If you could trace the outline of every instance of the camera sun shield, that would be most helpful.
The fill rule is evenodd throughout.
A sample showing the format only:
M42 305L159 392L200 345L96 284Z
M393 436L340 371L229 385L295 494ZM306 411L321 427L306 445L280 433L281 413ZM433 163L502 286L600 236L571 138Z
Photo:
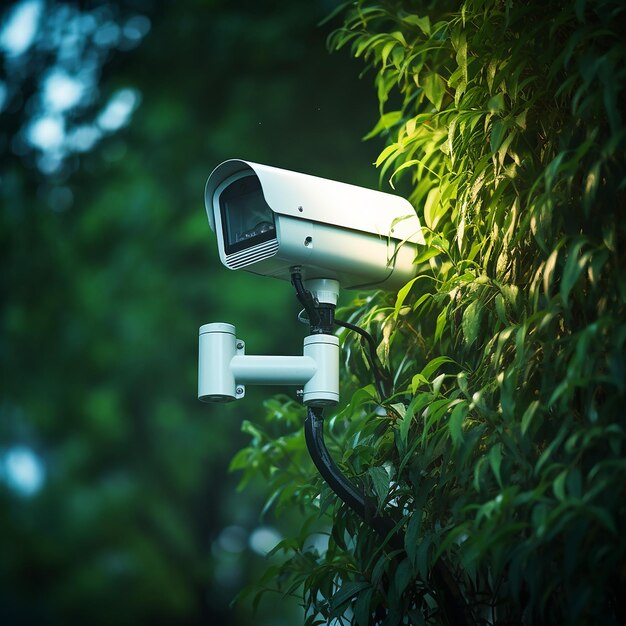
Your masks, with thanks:
M300 266L305 279L326 278L336 279L346 289L381 287L385 289L398 289L415 275L413 262L419 245L424 243L419 221L411 204L401 197L330 180L245 161L234 159L222 163L210 174L205 191L205 202L210 225L217 235L220 258L226 267L289 280L292 267Z

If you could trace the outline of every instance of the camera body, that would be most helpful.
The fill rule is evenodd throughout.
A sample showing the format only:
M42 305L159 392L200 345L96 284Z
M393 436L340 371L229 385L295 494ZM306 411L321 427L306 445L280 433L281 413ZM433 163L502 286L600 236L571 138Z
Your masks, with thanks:
M216 234L220 259L228 269L241 269L290 281L293 267L300 267L304 280L322 278L337 280L346 289L369 288L398 289L414 276L414 261L418 245L424 243L419 221L411 204L401 197L348 184L237 159L223 162L215 168L208 178L205 190L205 203L210 226Z

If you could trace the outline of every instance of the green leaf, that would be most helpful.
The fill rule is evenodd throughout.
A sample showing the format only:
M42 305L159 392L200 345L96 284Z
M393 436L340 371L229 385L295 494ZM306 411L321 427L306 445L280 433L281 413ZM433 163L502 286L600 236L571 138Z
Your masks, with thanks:
M434 257L441 254L441 250L435 247L430 247L426 246L421 248L419 253L414 261L414 265L418 265L424 263Z
M498 443L491 448L489 452L488 458L490 466L499 486L502 487L501 471L502 453L502 446Z
M399 290L396 298L395 309L395 318L397 318L406 298L408 294L419 277L417 277L412 279L407 283Z
M338 591L332 596L330 604L330 611L329 620L342 614L350 600L361 591L367 589L371 588L371 583L364 581L358 581L354 582L347 582L342 584Z
M463 431L462 426L466 416L467 416L469 409L468 401L463 400L454 407L450 416L448 425L454 447L458 447L463 441Z
M449 357L444 355L435 358L428 362L424 367L421 372L422 376L429 381L434 372L442 365L446 363L453 363L454 361Z
M373 487L378 499L378 506L381 510L389 492L390 480L388 472L384 467L376 466L368 468L368 474L372 480Z
M429 571L431 570L430 555L430 549L433 543L433 539L432 535L425 536L420 543L417 550L415 562L416 567L422 579L427 579Z
M396 570L394 578L395 587L395 591L398 595L402 595L407 587L412 577L411 564L407 558L401 561Z
M517 165L521 165L518 156L514 153L509 151L510 146L513 141L517 136L517 132L513 129L504 140L501 144L498 150L498 163L503 167L507 154L515 161Z
M501 322L506 325L509 323L506 311L506 305L505 307L504 297L500 293L495 296L495 306L498 317Z
M382 578L386 574L389 567L389 558L387 554L383 553L378 559L375 566L373 567L371 577L371 581L373 585L378 585Z
M486 70L486 78L489 91L491 93L494 83L496 73L498 65L496 60L492 59L489 63Z
M238 451L231 461L227 471L233 471L246 468L249 466L251 453L247 447Z
M413 375L410 386L411 393L415 394L421 386L429 386L431 382L420 373Z
M431 30L430 20L428 16L423 17L419 17L414 15L409 15L402 18L402 22L409 24L419 27L424 35L430 36Z
M522 435L525 435L532 423L533 418L540 404L538 400L533 400L528 406L523 415L521 422L521 431Z
M456 51L456 61L458 66L461 71L465 85L468 81L468 64L467 60L468 56L467 43L467 36L465 32L460 32L457 36L453 36L453 45Z
M424 219L427 227L433 230L435 229L437 221L437 209L440 199L441 191L439 185L430 189L427 196L424 206Z
M440 390L443 383L443 382L447 376L445 373L439 375L435 378L433 379L432 384L433 394L434 392L435 396L439 395Z
M584 510L591 514L594 517L608 530L615 536L619 534L614 520L611 514L611 512L599 506L591 506L587 505Z
M549 297L550 295L550 287L556 264L558 257L559 251L558 247L553 250L543 266L543 286L545 295Z
M504 109L504 94L499 93L490 98L487 105L488 110L493 113L498 113Z
M565 482L567 478L568 472L567 470L563 470L556 478L553 483L553 490L555 495L557 499L561 501L565 500Z
M375 167L380 167L380 165L384 163L393 153L401 151L397 144L393 143L385 147L379 155L375 163ZM368 139L367 135L364 139Z
M386 67L388 57L394 47L398 45L397 41L388 41L383 47L381 54L381 64Z
M399 431L401 441L405 444L407 443L409 429L415 412L415 408L419 400L418 397L414 397L409 404L407 408L405 413L400 422Z
M417 552L421 528L422 516L422 510L417 508L412 514L408 524L405 536L405 549L409 558L410 558L414 565L417 559Z
M436 72L432 72L425 77L422 84L425 94L428 99L435 107L439 112L446 90L446 83L442 77Z
M601 162L596 162L591 167L587 174L583 196L583 204L586 214L590 214L593 209L600 181L601 173Z
M569 294L571 290L577 281L582 271L588 260L588 255L580 255L580 251L586 242L583 240L578 240L569 251L561 279L560 290L560 294L564 304L567 305Z
M566 156L564 152L561 152L549 163L544 172L544 176L546 188L548 191L552 189L553 184L558 175L561 168L561 163Z
M557 435L544 450L541 455L535 466L535 474L539 475L543 468L554 452L562 443L567 433L567 430L564 425L560 427Z
M460 220L458 221L456 237L457 245L459 252L463 254L463 248L466 225L465 213L463 213Z
M436 326L434 340L437 341L442 337L444 330L446 326L448 314L448 308L446 307L439 312L436 322Z
M402 117L402 110L397 110L388 112L382 115L372 130L363 137L364 141L377 136L383 132L388 130L399 122Z
M370 618L372 610L371 605L372 597L374 590L371 586L370 588L363 590L359 593L354 606L354 616L358 626L370 626L371 621Z
M396 320L404 304L404 302L408 294L411 290L416 281L421 279L430 278L424 274L412 279L398 291L398 292L394 309L394 317Z
M462 329L466 344L470 346L476 341L479 332L481 319L481 311L479 301L472 301L463 313L462 322Z
M407 45L406 39L401 31L394 31L389 34L389 36L401 44L406 47Z
M500 120L496 120L493 124L491 129L490 140L491 153L494 154L498 152L505 136L507 130L507 126L504 121Z

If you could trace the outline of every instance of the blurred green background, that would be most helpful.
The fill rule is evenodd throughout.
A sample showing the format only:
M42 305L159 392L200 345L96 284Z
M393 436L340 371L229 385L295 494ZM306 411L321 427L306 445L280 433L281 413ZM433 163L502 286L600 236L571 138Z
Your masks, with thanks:
M380 146L360 141L377 116L376 96L368 81L359 81L360 67L345 54L328 55L324 40L338 22L319 23L337 3L321 0L307 2L188 0L181 1L59 2L25 0L2 3L0 22L0 624L294 624L303 620L296 602L274 597L263 603L255 619L249 606L228 607L236 592L265 567L265 553L297 519L262 517L263 485L237 493L237 477L228 473L229 460L248 438L239 431L242 421L260 410L271 389L252 390L235 406L204 406L196 400L198 326L211 321L233 322L252 353L299 353L305 328L295 320L298 307L289 285L227 270L220 265L203 206L203 186L212 168L226 158L238 157L376 188L373 162Z

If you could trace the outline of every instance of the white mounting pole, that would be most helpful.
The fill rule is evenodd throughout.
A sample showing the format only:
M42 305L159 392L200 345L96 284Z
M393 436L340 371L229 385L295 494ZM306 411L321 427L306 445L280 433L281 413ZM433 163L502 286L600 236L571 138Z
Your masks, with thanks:
M310 335L304 339L303 356L283 356L245 355L245 343L236 338L234 325L225 323L204 324L199 330L199 360L198 399L207 402L228 402L245 396L245 384L272 385L294 385L303 386L303 401L306 406L334 406L339 401L339 344L337 336L324 334Z

